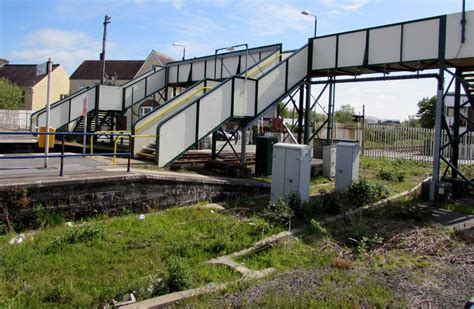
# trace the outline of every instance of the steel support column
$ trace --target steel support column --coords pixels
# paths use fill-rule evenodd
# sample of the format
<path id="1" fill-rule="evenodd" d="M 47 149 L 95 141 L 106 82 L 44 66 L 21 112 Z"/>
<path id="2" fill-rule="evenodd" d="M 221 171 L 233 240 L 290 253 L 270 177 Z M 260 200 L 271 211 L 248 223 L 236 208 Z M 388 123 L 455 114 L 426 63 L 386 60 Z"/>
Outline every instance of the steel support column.
<path id="1" fill-rule="evenodd" d="M 303 120 L 303 116 L 304 90 L 304 84 L 301 84 L 299 91 L 300 92 L 299 97 L 298 119 L 298 131 L 297 138 L 298 144 L 301 144 L 303 139 L 302 136 Z"/>
<path id="2" fill-rule="evenodd" d="M 246 163 L 246 153 L 247 135 L 247 126 L 242 126 L 241 133 L 241 150 L 240 163 L 240 167 L 245 167 Z"/>
<path id="3" fill-rule="evenodd" d="M 307 78 L 306 87 L 306 96 L 305 100 L 304 117 L 304 144 L 309 144 L 310 132 L 309 134 L 310 119 L 311 97 L 311 78 L 309 77 Z"/>
<path id="4" fill-rule="evenodd" d="M 439 178 L 441 154 L 441 125 L 443 114 L 443 105 L 444 83 L 445 61 L 446 37 L 446 18 L 445 16 L 440 19 L 439 44 L 438 48 L 439 70 L 439 75 L 437 83 L 437 98 L 435 122 L 435 135 L 433 157 L 432 180 L 430 186 L 429 197 L 430 201 L 436 201 L 437 197 L 436 193 L 439 182 Z"/>
<path id="5" fill-rule="evenodd" d="M 334 120 L 333 122 L 334 112 L 335 90 L 335 83 L 333 82 L 335 78 L 330 76 L 329 81 L 329 89 L 328 110 L 328 116 L 327 131 L 326 142 L 328 145 L 332 144 L 333 140 L 333 126 Z"/>
<path id="6" fill-rule="evenodd" d="M 458 174 L 457 168 L 458 170 L 459 150 L 459 144 L 460 138 L 459 134 L 460 124 L 460 119 L 461 107 L 460 109 L 461 101 L 461 83 L 459 79 L 455 77 L 455 89 L 454 106 L 453 133 L 452 148 L 451 159 L 452 165 L 456 168 L 453 168 L 451 174 L 452 178 L 457 178 Z M 461 76 L 460 71 L 458 68 L 456 71 L 456 75 Z"/>

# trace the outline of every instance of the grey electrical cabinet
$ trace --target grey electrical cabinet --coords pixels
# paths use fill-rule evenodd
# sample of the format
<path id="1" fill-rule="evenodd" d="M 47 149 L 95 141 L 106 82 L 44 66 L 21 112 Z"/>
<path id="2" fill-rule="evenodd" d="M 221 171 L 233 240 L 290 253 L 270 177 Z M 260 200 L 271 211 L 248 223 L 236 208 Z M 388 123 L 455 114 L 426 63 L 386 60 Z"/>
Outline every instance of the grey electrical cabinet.
<path id="1" fill-rule="evenodd" d="M 312 148 L 307 145 L 298 145 L 292 144 L 278 143 L 273 145 L 272 179 L 271 190 L 271 198 L 272 202 L 276 202 L 280 196 L 285 196 L 291 193 L 297 193 L 303 201 L 308 201 L 309 199 L 310 172 L 311 168 L 312 152 Z"/>
<path id="2" fill-rule="evenodd" d="M 346 188 L 350 186 L 354 181 L 358 180 L 359 174 L 359 159 L 360 147 L 358 143 L 341 142 L 336 145 L 336 190 L 341 190 Z"/>

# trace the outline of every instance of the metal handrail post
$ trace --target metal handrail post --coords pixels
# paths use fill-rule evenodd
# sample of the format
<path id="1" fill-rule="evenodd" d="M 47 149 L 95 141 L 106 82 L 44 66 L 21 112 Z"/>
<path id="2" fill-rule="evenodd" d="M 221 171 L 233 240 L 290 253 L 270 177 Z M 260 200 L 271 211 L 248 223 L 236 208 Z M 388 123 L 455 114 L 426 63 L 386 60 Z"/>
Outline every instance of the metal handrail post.
<path id="1" fill-rule="evenodd" d="M 62 134 L 61 152 L 60 167 L 60 172 L 59 176 L 61 176 L 61 178 L 64 174 L 64 158 L 65 140 L 65 134 Z"/>
<path id="2" fill-rule="evenodd" d="M 127 171 L 128 172 L 130 172 L 131 159 L 131 155 L 132 147 L 133 138 L 130 134 L 129 137 L 129 141 L 128 154 Z"/>

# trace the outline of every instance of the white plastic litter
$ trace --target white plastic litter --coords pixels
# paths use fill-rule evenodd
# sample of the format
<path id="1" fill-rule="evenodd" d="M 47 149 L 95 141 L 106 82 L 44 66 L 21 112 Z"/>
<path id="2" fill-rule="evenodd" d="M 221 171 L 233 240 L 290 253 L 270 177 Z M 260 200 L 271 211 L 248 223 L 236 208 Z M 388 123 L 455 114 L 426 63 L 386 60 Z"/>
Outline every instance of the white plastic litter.
<path id="1" fill-rule="evenodd" d="M 27 239 L 26 238 L 24 234 L 22 233 L 18 235 L 17 235 L 10 240 L 9 243 L 11 245 L 19 244 L 23 242 L 23 241 Z"/>
<path id="2" fill-rule="evenodd" d="M 65 226 L 69 227 L 73 227 L 73 223 L 69 221 L 70 222 L 66 222 L 65 225 Z"/>
<path id="3" fill-rule="evenodd" d="M 138 218 L 140 220 L 144 220 L 145 219 L 145 215 L 144 214 L 140 214 Z"/>
<path id="4" fill-rule="evenodd" d="M 210 210 L 211 213 L 216 213 L 212 210 Z"/>

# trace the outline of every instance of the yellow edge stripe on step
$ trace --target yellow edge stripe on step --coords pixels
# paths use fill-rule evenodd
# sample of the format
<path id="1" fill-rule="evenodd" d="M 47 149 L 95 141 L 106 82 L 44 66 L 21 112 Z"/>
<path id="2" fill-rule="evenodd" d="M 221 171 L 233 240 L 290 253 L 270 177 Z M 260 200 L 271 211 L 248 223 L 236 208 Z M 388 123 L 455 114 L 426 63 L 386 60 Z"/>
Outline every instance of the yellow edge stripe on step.
<path id="1" fill-rule="evenodd" d="M 157 135 L 144 134 L 142 135 L 134 135 L 118 136 L 115 141 L 114 146 L 114 152 L 113 161 L 112 161 L 115 166 L 118 141 L 124 138 L 129 138 L 129 143 L 133 142 L 132 141 L 132 138 L 138 138 L 157 137 Z"/>
<path id="2" fill-rule="evenodd" d="M 200 92 L 205 90 L 212 89 L 212 87 L 200 87 L 200 88 L 194 91 L 188 95 L 183 98 L 180 99 L 178 104 L 172 104 L 172 106 L 166 106 L 165 104 L 164 110 L 156 116 L 150 119 L 140 126 L 136 128 L 135 127 L 135 132 L 139 132 L 142 130 L 151 123 L 161 118 L 166 115 L 170 112 L 176 109 L 184 104 L 190 99 Z"/>

